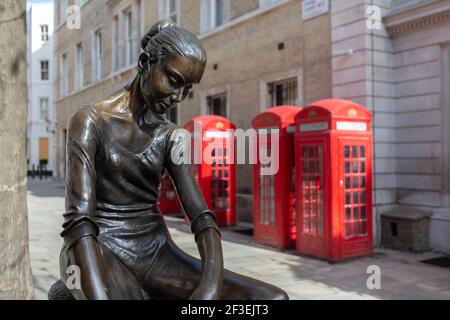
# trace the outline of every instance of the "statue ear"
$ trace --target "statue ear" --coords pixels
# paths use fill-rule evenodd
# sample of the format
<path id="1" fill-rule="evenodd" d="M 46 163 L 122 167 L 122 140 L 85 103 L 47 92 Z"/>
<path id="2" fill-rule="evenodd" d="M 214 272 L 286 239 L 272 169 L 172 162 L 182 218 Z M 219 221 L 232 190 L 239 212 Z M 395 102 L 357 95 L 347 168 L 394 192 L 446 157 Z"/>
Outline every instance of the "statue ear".
<path id="1" fill-rule="evenodd" d="M 138 69 L 139 73 L 142 73 L 144 71 L 148 71 L 151 60 L 150 54 L 148 52 L 144 51 L 140 56 L 139 58 L 138 65 Z"/>

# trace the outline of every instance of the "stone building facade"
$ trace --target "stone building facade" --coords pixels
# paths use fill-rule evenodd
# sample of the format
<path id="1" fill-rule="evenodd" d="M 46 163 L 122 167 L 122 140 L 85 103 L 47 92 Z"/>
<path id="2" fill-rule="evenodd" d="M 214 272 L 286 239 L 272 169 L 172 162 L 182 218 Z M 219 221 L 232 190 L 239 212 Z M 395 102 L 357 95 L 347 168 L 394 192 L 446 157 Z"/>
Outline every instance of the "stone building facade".
<path id="1" fill-rule="evenodd" d="M 57 28 L 55 37 L 57 69 L 56 96 L 59 173 L 63 175 L 65 129 L 69 118 L 81 105 L 98 100 L 121 88 L 134 74 L 140 35 L 160 18 L 169 17 L 198 35 L 208 52 L 208 66 L 202 83 L 194 88 L 193 95 L 183 103 L 171 117 L 181 126 L 192 117 L 213 112 L 225 115 L 240 128 L 247 129 L 257 114 L 277 102 L 286 100 L 302 106 L 320 99 L 332 97 L 349 99 L 366 106 L 374 115 L 374 220 L 376 244 L 380 239 L 380 214 L 410 208 L 430 213 L 430 246 L 450 253 L 450 147 L 448 122 L 450 104 L 449 91 L 450 27 L 450 0 L 186 0 L 176 1 L 154 0 L 86 0 L 81 2 L 81 30 L 69 30 L 56 13 Z M 251 208 L 251 199 L 252 183 L 251 166 L 242 165 L 237 169 L 241 219 L 245 219 L 245 208 Z M 301 7 L 306 3 L 323 4 L 322 13 L 307 19 Z M 84 82 L 81 89 L 76 89 L 77 65 L 83 66 Z M 84 63 L 76 63 L 77 44 L 83 41 Z M 96 55 L 97 30 L 101 30 L 102 55 Z M 68 5 L 75 0 L 60 0 L 57 6 Z M 284 92 L 281 98 L 274 94 L 279 88 Z M 67 83 L 66 92 L 61 93 L 62 83 Z M 65 72 L 61 72 L 62 60 L 66 62 Z M 288 94 L 282 90 L 292 88 Z M 96 60 L 102 68 L 95 67 Z"/>
<path id="2" fill-rule="evenodd" d="M 63 14 L 68 7 L 70 20 L 70 5 L 78 4 L 76 0 L 68 1 L 57 1 L 56 16 L 56 45 L 57 75 L 55 88 L 56 94 L 56 108 L 58 112 L 58 153 L 59 177 L 64 176 L 64 151 L 66 127 L 69 118 L 82 105 L 100 100 L 119 89 L 134 76 L 140 36 L 160 18 L 169 17 L 185 28 L 197 34 L 206 48 L 208 55 L 208 66 L 201 84 L 195 87 L 192 96 L 183 103 L 172 117 L 181 126 L 194 116 L 211 113 L 211 101 L 219 102 L 215 110 L 234 122 L 238 128 L 249 129 L 253 118 L 264 109 L 274 105 L 268 90 L 278 84 L 280 88 L 286 88 L 285 81 L 289 83 L 289 102 L 296 105 L 304 105 L 331 95 L 331 47 L 330 16 L 329 11 L 313 19 L 302 21 L 301 0 L 226 0 L 222 1 L 200 0 L 167 1 L 163 0 L 97 0 L 79 1 L 81 29 L 69 29 Z M 240 165 L 237 170 L 238 192 L 242 194 L 250 194 L 252 190 L 252 165 Z M 101 34 L 102 50 L 101 59 L 97 58 L 99 30 Z M 212 18 L 205 18 L 212 4 L 217 5 Z M 129 44 L 135 55 L 129 60 L 127 54 Z M 131 33 L 128 33 L 128 15 L 131 11 Z M 243 195 L 239 199 L 244 202 L 252 199 Z M 246 211 L 247 220 L 251 220 L 251 212 Z M 220 12 L 224 20 L 217 21 Z M 101 71 L 96 65 L 101 60 Z M 221 10 L 216 9 L 219 4 L 223 5 Z M 172 1 L 176 7 L 169 8 Z"/>
<path id="3" fill-rule="evenodd" d="M 49 1 L 47 2 L 37 3 L 30 5 L 27 11 L 27 46 L 28 100 L 27 146 L 27 154 L 28 170 L 38 170 L 39 166 L 42 170 L 47 170 L 54 173 L 56 168 L 56 148 L 55 129 L 54 125 L 56 116 L 53 106 L 54 89 L 53 78 L 54 69 L 53 40 L 53 3 Z"/>
<path id="4" fill-rule="evenodd" d="M 450 0 L 352 0 L 346 1 L 334 0 L 331 4 L 332 48 L 332 97 L 350 99 L 367 106 L 374 116 L 374 182 L 375 226 L 380 226 L 380 215 L 385 213 L 394 214 L 400 212 L 422 210 L 425 217 L 431 213 L 429 235 L 432 249 L 450 252 L 449 158 L 449 133 L 448 128 L 449 112 L 449 88 Z M 370 21 L 369 17 L 377 18 L 378 14 L 381 19 L 379 26 Z M 380 231 L 377 227 L 377 239 Z"/>

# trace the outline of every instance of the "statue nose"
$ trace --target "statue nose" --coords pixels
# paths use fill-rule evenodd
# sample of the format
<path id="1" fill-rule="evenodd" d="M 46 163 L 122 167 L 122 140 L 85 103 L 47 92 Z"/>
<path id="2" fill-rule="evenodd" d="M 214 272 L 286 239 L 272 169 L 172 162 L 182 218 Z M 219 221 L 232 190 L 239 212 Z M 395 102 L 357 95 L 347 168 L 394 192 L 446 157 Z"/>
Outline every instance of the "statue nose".
<path id="1" fill-rule="evenodd" d="M 179 103 L 183 101 L 187 96 L 188 95 L 191 88 L 191 86 L 186 86 L 177 90 L 171 97 L 172 102 L 177 103 Z"/>
<path id="2" fill-rule="evenodd" d="M 176 92 L 172 94 L 171 99 L 173 102 L 178 103 L 182 102 L 183 98 L 183 88 L 181 88 L 176 91 Z"/>

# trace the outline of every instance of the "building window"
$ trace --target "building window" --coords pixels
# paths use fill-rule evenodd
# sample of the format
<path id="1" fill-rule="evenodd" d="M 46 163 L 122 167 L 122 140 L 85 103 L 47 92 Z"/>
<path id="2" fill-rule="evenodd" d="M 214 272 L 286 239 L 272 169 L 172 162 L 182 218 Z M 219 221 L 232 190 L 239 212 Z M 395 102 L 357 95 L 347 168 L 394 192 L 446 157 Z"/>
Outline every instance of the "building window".
<path id="1" fill-rule="evenodd" d="M 49 30 L 48 25 L 42 25 L 40 26 L 41 30 L 41 41 L 45 43 L 49 41 Z"/>
<path id="2" fill-rule="evenodd" d="M 66 53 L 61 56 L 61 96 L 64 96 L 68 94 L 68 78 L 67 57 L 67 53 Z"/>
<path id="3" fill-rule="evenodd" d="M 288 79 L 270 83 L 268 85 L 269 103 L 268 107 L 271 107 L 285 105 L 298 105 L 298 81 L 296 77 Z"/>
<path id="4" fill-rule="evenodd" d="M 40 60 L 41 72 L 41 79 L 42 81 L 46 81 L 49 80 L 49 61 L 47 60 L 42 60 L 41 62 Z"/>
<path id="5" fill-rule="evenodd" d="M 128 66 L 132 65 L 134 56 L 134 49 L 133 42 L 134 44 L 133 29 L 133 16 L 131 8 L 125 12 L 125 47 L 126 53 L 125 51 L 126 61 L 126 66 Z"/>
<path id="6" fill-rule="evenodd" d="M 76 63 L 75 74 L 76 78 L 75 81 L 76 85 L 76 89 L 79 90 L 83 88 L 84 86 L 84 51 L 83 44 L 79 43 L 76 48 Z"/>
<path id="7" fill-rule="evenodd" d="M 161 19 L 169 19 L 175 23 L 175 24 L 179 24 L 179 0 L 159 0 L 160 18 Z"/>
<path id="8" fill-rule="evenodd" d="M 166 115 L 168 120 L 175 124 L 178 124 L 178 108 L 174 107 L 176 108 L 171 108 L 167 113 Z"/>
<path id="9" fill-rule="evenodd" d="M 262 7 L 264 7 L 270 5 L 279 1 L 280 0 L 260 0 L 259 2 L 259 6 Z"/>
<path id="10" fill-rule="evenodd" d="M 68 0 L 60 0 L 60 5 L 59 10 L 60 8 L 59 15 L 59 22 L 60 24 L 66 21 L 67 17 Z"/>
<path id="11" fill-rule="evenodd" d="M 112 67 L 113 71 L 117 71 L 118 70 L 120 66 L 119 55 L 119 18 L 116 14 L 113 19 L 112 30 Z"/>
<path id="12" fill-rule="evenodd" d="M 137 63 L 140 52 L 139 50 L 140 46 L 140 41 L 142 37 L 142 31 L 143 27 L 142 25 L 143 17 L 145 20 L 143 9 L 144 6 L 140 0 L 137 0 L 135 4 L 136 9 L 135 10 L 136 19 L 135 28 L 134 40 L 135 48 L 136 49 L 134 53 L 135 61 Z"/>
<path id="13" fill-rule="evenodd" d="M 48 120 L 49 116 L 49 100 L 47 97 L 43 97 L 39 99 L 40 111 L 40 119 L 43 120 Z"/>
<path id="14" fill-rule="evenodd" d="M 66 153 L 67 137 L 67 133 L 68 133 L 67 129 L 63 129 L 62 131 L 61 138 L 62 143 L 61 144 L 61 156 L 60 169 L 61 177 L 63 177 L 64 178 L 66 174 Z"/>
<path id="15" fill-rule="evenodd" d="M 97 30 L 94 34 L 93 53 L 93 71 L 92 75 L 93 81 L 97 81 L 101 79 L 102 77 L 102 66 L 103 44 L 103 39 L 101 30 Z"/>
<path id="16" fill-rule="evenodd" d="M 225 117 L 227 117 L 227 94 L 225 93 L 207 97 L 207 105 L 208 111 L 207 109 L 208 114 L 220 116 Z"/>
<path id="17" fill-rule="evenodd" d="M 229 0 L 202 0 L 202 31 L 205 32 L 213 29 L 220 26 L 227 22 L 229 9 Z"/>
<path id="18" fill-rule="evenodd" d="M 39 138 L 39 157 L 40 165 L 46 165 L 48 164 L 49 154 L 49 139 L 47 138 Z"/>

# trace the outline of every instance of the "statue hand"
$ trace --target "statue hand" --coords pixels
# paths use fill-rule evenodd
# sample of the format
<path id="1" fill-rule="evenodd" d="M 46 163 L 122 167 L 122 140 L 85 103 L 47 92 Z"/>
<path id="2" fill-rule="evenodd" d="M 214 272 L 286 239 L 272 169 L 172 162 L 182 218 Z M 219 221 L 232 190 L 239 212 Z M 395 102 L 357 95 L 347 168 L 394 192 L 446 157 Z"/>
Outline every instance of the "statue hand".
<path id="1" fill-rule="evenodd" d="M 81 290 L 75 290 L 74 294 L 76 299 L 99 300 L 108 300 L 109 298 L 104 279 L 105 271 L 102 263 L 99 258 L 99 248 L 96 240 L 92 237 L 85 237 L 76 243 L 69 251 L 72 261 L 79 266 L 81 272 L 80 276 L 81 284 Z"/>
<path id="2" fill-rule="evenodd" d="M 222 285 L 223 281 L 223 259 L 221 241 L 218 233 L 213 227 L 200 232 L 197 236 L 197 243 L 201 257 L 203 271 L 200 283 L 194 291 L 190 298 L 192 300 L 216 300 L 221 298 Z"/>
<path id="3" fill-rule="evenodd" d="M 218 286 L 211 285 L 210 283 L 204 282 L 202 281 L 197 287 L 189 298 L 189 300 L 216 300 L 220 299 L 220 293 L 217 287 Z"/>

